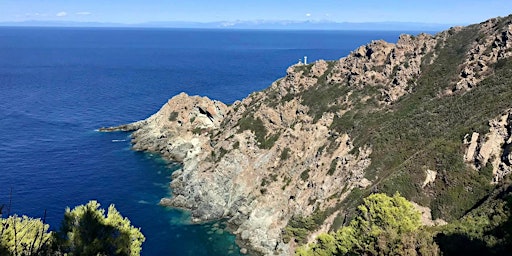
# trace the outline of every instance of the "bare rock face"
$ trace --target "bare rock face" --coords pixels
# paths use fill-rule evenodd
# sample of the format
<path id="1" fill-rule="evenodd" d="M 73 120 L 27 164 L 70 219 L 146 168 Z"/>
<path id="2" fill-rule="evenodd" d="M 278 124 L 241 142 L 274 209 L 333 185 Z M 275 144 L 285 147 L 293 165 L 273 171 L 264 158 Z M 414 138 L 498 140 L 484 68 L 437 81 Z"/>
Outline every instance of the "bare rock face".
<path id="1" fill-rule="evenodd" d="M 416 210 L 418 210 L 421 214 L 421 221 L 423 225 L 428 226 L 439 226 L 447 224 L 447 222 L 441 219 L 437 219 L 433 220 L 432 218 L 431 209 L 427 207 L 422 206 L 414 202 L 412 202 L 412 203 Z"/>
<path id="2" fill-rule="evenodd" d="M 466 162 L 470 162 L 474 160 L 475 159 L 475 155 L 478 144 L 479 133 L 473 132 L 471 136 L 471 138 L 469 142 L 467 139 L 469 135 L 469 134 L 465 136 L 465 139 L 464 144 L 468 145 L 464 158 L 464 159 Z"/>
<path id="3" fill-rule="evenodd" d="M 407 93 L 407 90 L 415 86 L 414 79 L 420 75 L 420 68 L 422 61 L 428 54 L 432 52 L 438 41 L 444 35 L 433 36 L 426 34 L 421 34 L 416 37 L 404 34 L 400 36 L 397 44 L 392 44 L 381 40 L 372 42 L 365 46 L 361 46 L 345 58 L 341 59 L 335 66 L 330 79 L 331 82 L 341 83 L 347 80 L 349 86 L 380 86 L 379 89 L 385 97 L 385 102 L 394 102 L 400 97 Z M 435 56 L 430 59 L 433 61 Z"/>
<path id="4" fill-rule="evenodd" d="M 489 121 L 490 128 L 488 133 L 481 137 L 478 133 L 473 133 L 470 144 L 466 140 L 466 144 L 468 146 L 466 150 L 465 161 L 470 163 L 474 168 L 480 170 L 491 163 L 494 177 L 494 182 L 498 182 L 503 179 L 504 176 L 512 172 L 512 155 L 510 151 L 512 147 L 512 110 L 509 109 L 501 116 Z"/>
<path id="5" fill-rule="evenodd" d="M 459 74 L 459 79 L 451 90 L 446 91 L 448 95 L 455 92 L 471 90 L 473 88 L 481 81 L 493 73 L 493 67 L 498 61 L 503 60 L 512 56 L 512 24 L 508 24 L 504 30 L 499 24 L 502 20 L 498 18 L 494 19 L 491 19 L 480 24 L 479 29 L 480 33 L 487 36 L 483 37 L 478 41 L 473 43 L 473 45 L 467 54 L 464 62 L 461 66 L 461 70 Z"/>
<path id="6" fill-rule="evenodd" d="M 423 188 L 427 185 L 435 182 L 436 176 L 437 176 L 437 172 L 432 170 L 427 169 L 426 172 L 426 177 L 422 185 L 422 189 Z"/>
<path id="7" fill-rule="evenodd" d="M 122 125 L 117 127 L 101 128 L 100 131 L 133 131 L 132 136 L 133 149 L 141 151 L 148 151 L 158 153 L 169 159 L 181 162 L 188 158 L 190 159 L 209 144 L 203 145 L 208 139 L 208 131 L 218 128 L 219 125 L 227 111 L 227 106 L 219 101 L 214 101 L 205 97 L 189 96 L 184 92 L 170 99 L 157 113 L 146 119 L 130 124 Z"/>

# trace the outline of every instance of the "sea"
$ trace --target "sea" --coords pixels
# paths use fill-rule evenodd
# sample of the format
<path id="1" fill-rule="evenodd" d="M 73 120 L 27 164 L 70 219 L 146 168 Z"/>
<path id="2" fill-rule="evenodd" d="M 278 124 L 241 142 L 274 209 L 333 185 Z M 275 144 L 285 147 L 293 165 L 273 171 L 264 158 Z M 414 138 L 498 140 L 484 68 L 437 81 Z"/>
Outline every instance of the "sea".
<path id="1" fill-rule="evenodd" d="M 239 255 L 240 248 L 235 244 L 235 237 L 227 231 L 222 220 L 210 223 L 192 224 L 186 211 L 158 206 L 159 199 L 173 194 L 169 186 L 171 173 L 180 165 L 165 161 L 157 155 L 133 151 L 130 147 L 130 134 L 124 132 L 102 133 L 97 128 L 129 123 L 146 118 L 157 111 L 171 97 L 181 92 L 204 96 L 230 104 L 267 87 L 276 79 L 285 76 L 287 68 L 307 56 L 309 61 L 339 59 L 361 45 L 380 39 L 395 43 L 401 33 L 419 34 L 415 31 L 302 31 L 258 30 L 224 30 L 133 28 L 64 28 L 0 27 L 0 205 L 4 205 L 4 218 L 7 213 L 42 218 L 55 230 L 59 228 L 65 210 L 95 199 L 106 209 L 111 203 L 135 226 L 140 228 L 146 238 L 141 255 Z"/>

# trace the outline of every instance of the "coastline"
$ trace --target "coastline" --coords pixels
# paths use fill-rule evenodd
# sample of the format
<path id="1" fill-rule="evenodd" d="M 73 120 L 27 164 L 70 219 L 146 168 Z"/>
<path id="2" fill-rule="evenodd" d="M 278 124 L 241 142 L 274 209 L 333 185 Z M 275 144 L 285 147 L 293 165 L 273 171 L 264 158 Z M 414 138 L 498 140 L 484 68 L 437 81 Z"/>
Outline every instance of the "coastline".
<path id="1" fill-rule="evenodd" d="M 435 35 L 401 35 L 396 45 L 379 39 L 359 47 L 345 57 L 335 61 L 319 60 L 309 64 L 296 64 L 287 69 L 286 76 L 275 81 L 270 87 L 252 94 L 228 107 L 220 102 L 183 93 L 173 97 L 156 113 L 147 119 L 134 124 L 137 128 L 132 135 L 133 149 L 160 153 L 167 158 L 183 163 L 183 168 L 172 175 L 173 197 L 161 200 L 161 204 L 190 210 L 193 222 L 226 219 L 231 224 L 238 243 L 257 255 L 292 255 L 295 245 L 312 240 L 315 233 L 328 231 L 354 210 L 346 206 L 361 200 L 364 194 L 383 189 L 399 191 L 409 189 L 393 182 L 393 173 L 410 172 L 401 168 L 400 159 L 388 159 L 389 150 L 406 162 L 417 156 L 421 159 L 434 159 L 436 151 L 420 150 L 405 158 L 401 147 L 394 148 L 404 143 L 414 151 L 418 137 L 410 134 L 408 125 L 422 120 L 410 115 L 411 111 L 422 111 L 405 104 L 420 105 L 433 111 L 439 111 L 431 102 L 452 100 L 457 95 L 473 89 L 493 73 L 488 70 L 496 66 L 497 58 L 507 58 L 511 55 L 509 37 L 498 37 L 511 32 L 509 26 L 505 32 L 496 29 L 496 24 L 506 26 L 500 19 L 492 19 L 477 25 L 453 28 Z M 413 184 L 419 184 L 415 200 L 437 203 L 420 206 L 431 207 L 437 218 L 451 218 L 449 211 L 461 211 L 453 205 L 442 205 L 429 197 L 433 195 L 445 195 L 447 190 L 436 190 L 425 186 L 436 181 L 435 172 L 425 166 L 414 166 L 415 173 Z M 490 158 L 491 147 L 507 144 L 507 136 L 487 135 L 497 138 L 487 144 L 472 138 L 470 157 L 465 158 L 466 162 L 475 162 L 473 169 L 480 168 L 474 149 L 481 143 L 485 162 Z M 424 79 L 444 79 L 436 74 L 436 62 L 454 64 L 456 82 L 445 84 Z M 468 55 L 460 50 L 456 64 L 452 62 L 453 47 L 471 36 L 485 47 L 475 43 L 467 45 Z M 494 156 L 493 179 L 498 180 L 510 171 L 507 163 Z M 497 127 L 495 131 L 501 131 L 507 125 L 508 115 L 500 117 L 487 115 L 480 117 Z M 409 120 L 399 131 L 388 125 L 396 116 Z M 465 147 L 455 136 L 447 139 L 444 131 L 437 135 L 445 140 L 453 140 L 457 148 Z M 432 97 L 431 101 L 421 101 L 422 97 Z M 490 34 L 481 38 L 482 29 Z M 385 135 L 374 132 L 382 128 Z M 127 129 L 132 127 L 124 125 L 117 129 Z M 385 143 L 390 139 L 396 139 L 395 143 Z M 407 97 L 416 93 L 419 98 Z M 473 184 L 477 188 L 486 184 Z M 366 115 L 375 117 L 364 120 Z"/>

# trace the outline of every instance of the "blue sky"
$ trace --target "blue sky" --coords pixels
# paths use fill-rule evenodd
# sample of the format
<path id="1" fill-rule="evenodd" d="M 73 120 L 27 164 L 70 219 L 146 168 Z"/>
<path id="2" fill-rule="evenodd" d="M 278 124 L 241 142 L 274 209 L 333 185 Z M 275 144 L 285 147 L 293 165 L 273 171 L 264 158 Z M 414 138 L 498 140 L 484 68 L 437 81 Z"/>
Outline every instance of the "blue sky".
<path id="1" fill-rule="evenodd" d="M 103 0 L 0 0 L 0 22 L 36 20 L 85 21 L 96 22 L 139 23 L 154 21 L 194 21 L 201 22 L 247 20 L 292 20 L 296 21 L 313 20 L 329 20 L 339 22 L 380 22 L 384 21 L 417 22 L 463 25 L 479 22 L 495 16 L 506 16 L 512 12 L 512 0 L 432 0 L 428 1 L 404 0 L 258 0 L 114 0 L 107 1 Z"/>

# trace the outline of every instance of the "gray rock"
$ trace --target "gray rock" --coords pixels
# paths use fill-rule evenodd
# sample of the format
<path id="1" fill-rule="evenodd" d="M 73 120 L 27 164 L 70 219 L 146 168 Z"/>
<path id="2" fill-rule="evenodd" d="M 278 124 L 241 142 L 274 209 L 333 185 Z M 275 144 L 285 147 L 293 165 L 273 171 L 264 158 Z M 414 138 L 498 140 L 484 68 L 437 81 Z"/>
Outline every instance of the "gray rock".
<path id="1" fill-rule="evenodd" d="M 244 240 L 248 240 L 250 235 L 249 231 L 245 230 L 243 230 L 241 234 L 241 239 Z"/>

